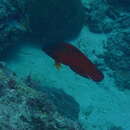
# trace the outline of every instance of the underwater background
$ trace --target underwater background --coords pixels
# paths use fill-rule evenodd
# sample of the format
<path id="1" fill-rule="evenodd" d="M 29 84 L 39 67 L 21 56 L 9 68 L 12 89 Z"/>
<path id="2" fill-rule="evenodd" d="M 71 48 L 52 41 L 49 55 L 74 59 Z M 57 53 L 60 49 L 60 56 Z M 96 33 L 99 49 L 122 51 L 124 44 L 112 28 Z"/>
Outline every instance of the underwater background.
<path id="1" fill-rule="evenodd" d="M 130 0 L 54 0 L 0 0 L 0 130 L 130 130 Z M 69 45 L 72 45 L 72 49 L 76 47 L 79 51 L 70 51 L 71 49 Z M 61 48 L 64 44 L 68 47 L 67 49 Z M 86 59 L 82 61 L 82 56 L 86 56 Z M 74 69 L 73 64 L 79 67 Z M 97 73 L 98 69 L 101 73 Z M 96 79 L 100 77 L 100 80 Z M 57 62 L 55 66 L 55 61 Z"/>

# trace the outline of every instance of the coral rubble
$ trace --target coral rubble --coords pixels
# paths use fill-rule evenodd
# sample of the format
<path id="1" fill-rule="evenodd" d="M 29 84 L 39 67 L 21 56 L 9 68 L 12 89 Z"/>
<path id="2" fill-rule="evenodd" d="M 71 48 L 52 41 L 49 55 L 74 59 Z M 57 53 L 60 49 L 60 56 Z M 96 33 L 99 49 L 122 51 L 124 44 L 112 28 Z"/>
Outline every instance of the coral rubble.
<path id="1" fill-rule="evenodd" d="M 4 66 L 4 65 L 0 64 L 0 118 L 0 129 L 3 130 L 26 130 L 24 129 L 33 130 L 83 130 L 78 120 L 79 108 L 79 106 L 77 102 L 70 96 L 66 94 L 61 90 L 56 89 L 54 88 L 50 88 L 44 87 L 41 91 L 39 90 L 33 89 L 37 86 L 34 86 L 34 88 L 28 87 L 26 83 L 21 80 L 17 78 L 15 73 L 13 73 Z"/>

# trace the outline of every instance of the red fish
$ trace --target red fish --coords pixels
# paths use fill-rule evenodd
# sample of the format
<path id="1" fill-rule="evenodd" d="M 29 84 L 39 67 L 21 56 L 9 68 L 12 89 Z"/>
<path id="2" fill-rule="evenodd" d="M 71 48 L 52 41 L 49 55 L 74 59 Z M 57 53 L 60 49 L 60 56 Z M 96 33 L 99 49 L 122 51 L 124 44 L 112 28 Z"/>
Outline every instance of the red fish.
<path id="1" fill-rule="evenodd" d="M 98 82 L 102 80 L 104 77 L 103 73 L 99 70 L 97 68 L 81 51 L 77 48 L 70 44 L 66 43 L 59 43 L 57 44 L 47 44 L 43 47 L 43 51 L 46 53 L 55 60 L 57 64 L 62 64 L 60 63 L 67 65 L 75 72 L 82 76 L 87 78 L 91 78 L 93 80 Z"/>

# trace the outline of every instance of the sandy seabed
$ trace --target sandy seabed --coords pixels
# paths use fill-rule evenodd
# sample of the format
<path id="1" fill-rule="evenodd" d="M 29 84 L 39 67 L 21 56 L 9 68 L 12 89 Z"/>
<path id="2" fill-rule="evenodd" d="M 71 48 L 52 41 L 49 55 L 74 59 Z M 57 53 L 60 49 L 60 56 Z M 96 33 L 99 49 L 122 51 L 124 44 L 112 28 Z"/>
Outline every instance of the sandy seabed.
<path id="1" fill-rule="evenodd" d="M 61 69 L 57 70 L 54 65 L 54 61 L 41 50 L 40 48 L 29 43 L 22 43 L 23 45 L 15 53 L 15 57 L 9 60 L 6 60 L 7 65 L 12 70 L 16 72 L 19 77 L 23 78 L 30 74 L 31 74 L 34 79 L 39 81 L 45 86 L 61 88 L 67 93 L 73 96 L 80 105 L 81 109 L 80 119 L 84 126 L 88 130 L 108 130 L 113 125 L 117 126 L 121 126 L 125 130 L 130 130 L 130 92 L 122 92 L 117 89 L 113 78 L 108 75 L 112 72 L 105 64 L 102 58 L 97 57 L 96 55 L 103 54 L 104 50 L 103 45 L 104 47 L 107 36 L 103 34 L 97 34 L 91 33 L 85 26 L 76 40 L 71 41 L 69 42 L 76 46 L 92 60 L 102 65 L 105 70 L 103 70 L 105 77 L 103 81 L 99 83 L 97 83 L 89 79 L 80 76 L 73 72 L 68 66 L 62 65 Z"/>

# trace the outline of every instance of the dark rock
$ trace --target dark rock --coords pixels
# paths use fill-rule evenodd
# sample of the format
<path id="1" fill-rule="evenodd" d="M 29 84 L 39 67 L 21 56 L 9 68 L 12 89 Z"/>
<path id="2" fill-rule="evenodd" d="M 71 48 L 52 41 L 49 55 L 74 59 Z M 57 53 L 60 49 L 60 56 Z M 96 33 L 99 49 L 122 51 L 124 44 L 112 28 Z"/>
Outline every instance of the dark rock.
<path id="1" fill-rule="evenodd" d="M 84 17 L 83 7 L 80 0 L 63 0 L 65 1 L 57 0 L 42 0 L 36 1 L 38 0 L 33 0 L 30 4 L 28 8 L 28 12 L 30 28 L 32 32 L 33 37 L 37 37 L 47 41 L 58 42 L 62 42 L 65 40 L 71 39 L 76 37 L 79 33 L 83 25 L 83 21 Z"/>
<path id="2" fill-rule="evenodd" d="M 40 1 L 34 0 L 0 0 L 0 57 L 4 56 L 3 52 L 6 52 L 8 48 L 15 46 L 18 42 L 22 40 L 26 40 L 31 34 L 32 38 L 40 39 L 50 42 L 48 41 L 59 42 L 63 42 L 64 40 L 68 40 L 76 37 L 79 33 L 83 25 L 84 19 L 84 13 L 82 4 L 80 0 L 67 0 L 63 1 L 59 0 L 38 0 Z"/>
<path id="3" fill-rule="evenodd" d="M 115 25 L 114 25 L 116 29 L 130 29 L 130 21 L 129 23 L 130 19 L 130 14 L 128 13 L 123 13 L 122 16 L 121 16 L 115 21 Z"/>
<path id="4" fill-rule="evenodd" d="M 130 1 L 128 0 L 107 0 L 108 3 L 112 6 L 116 8 L 121 9 L 122 7 L 123 10 L 130 11 Z"/>

